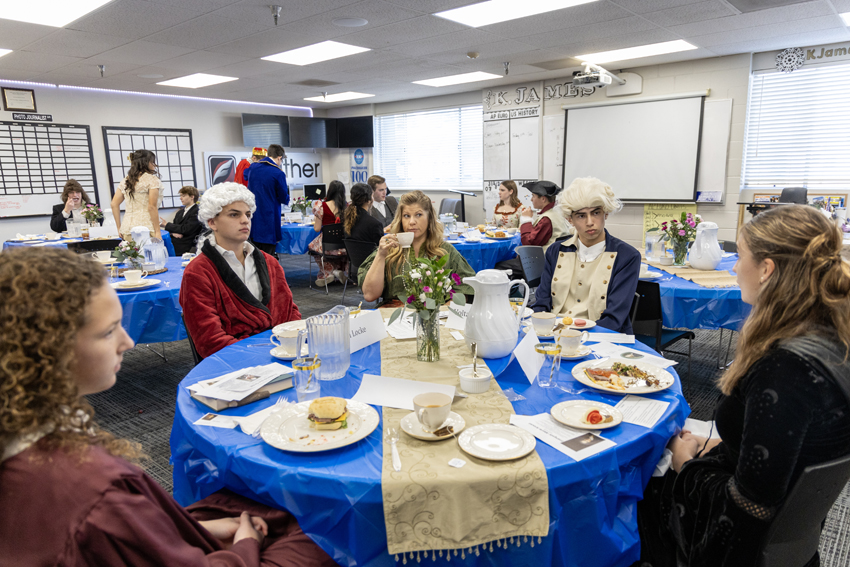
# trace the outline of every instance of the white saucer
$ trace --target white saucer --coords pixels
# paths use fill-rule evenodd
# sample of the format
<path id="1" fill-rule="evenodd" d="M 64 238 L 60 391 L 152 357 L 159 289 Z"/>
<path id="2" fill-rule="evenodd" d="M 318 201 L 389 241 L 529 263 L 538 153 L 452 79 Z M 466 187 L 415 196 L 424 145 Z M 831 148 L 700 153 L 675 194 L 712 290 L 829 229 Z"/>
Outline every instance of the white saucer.
<path id="1" fill-rule="evenodd" d="M 279 346 L 270 350 L 270 354 L 274 357 L 283 360 L 291 361 L 297 358 L 293 350 L 287 349 L 281 346 Z M 302 347 L 302 356 L 307 356 L 309 353 L 308 345 L 304 344 Z"/>
<path id="2" fill-rule="evenodd" d="M 664 275 L 660 272 L 656 272 L 650 271 L 645 275 L 641 275 L 640 274 L 639 279 L 656 279 L 663 276 Z"/>
<path id="3" fill-rule="evenodd" d="M 588 345 L 583 345 L 573 354 L 565 354 L 563 351 L 563 344 L 562 349 L 561 359 L 576 360 L 584 358 L 590 354 L 591 354 L 591 349 Z"/>
<path id="4" fill-rule="evenodd" d="M 417 439 L 428 441 L 435 441 L 453 438 L 451 434 L 439 437 L 423 429 L 421 424 L 416 418 L 415 411 L 402 418 L 400 422 L 401 429 L 407 434 Z M 454 412 L 450 412 L 449 416 L 444 425 L 445 426 L 452 426 L 454 435 L 458 434 L 465 428 L 465 421 L 462 416 Z"/>
<path id="5" fill-rule="evenodd" d="M 619 410 L 612 406 L 602 403 L 589 400 L 570 400 L 556 404 L 551 408 L 550 413 L 554 419 L 563 424 L 573 428 L 594 430 L 605 429 L 617 426 L 623 421 L 623 415 Z M 607 423 L 593 424 L 589 424 L 583 421 L 583 417 L 589 409 L 597 409 L 601 412 L 610 414 L 613 418 L 613 421 Z"/>
<path id="6" fill-rule="evenodd" d="M 119 291 L 131 291 L 145 289 L 161 283 L 160 279 L 146 278 L 138 284 L 129 284 L 125 281 L 111 284 L 113 288 Z"/>
<path id="7" fill-rule="evenodd" d="M 463 451 L 472 456 L 491 461 L 504 461 L 517 459 L 523 457 L 533 451 L 536 445 L 536 440 L 534 436 L 521 428 L 512 425 L 502 424 L 483 424 L 474 426 L 466 430 L 458 439 L 459 445 Z"/>
<path id="8" fill-rule="evenodd" d="M 281 334 L 287 331 L 298 331 L 302 329 L 306 329 L 306 320 L 294 320 L 296 321 L 291 321 L 275 326 L 272 331 L 273 334 Z"/>

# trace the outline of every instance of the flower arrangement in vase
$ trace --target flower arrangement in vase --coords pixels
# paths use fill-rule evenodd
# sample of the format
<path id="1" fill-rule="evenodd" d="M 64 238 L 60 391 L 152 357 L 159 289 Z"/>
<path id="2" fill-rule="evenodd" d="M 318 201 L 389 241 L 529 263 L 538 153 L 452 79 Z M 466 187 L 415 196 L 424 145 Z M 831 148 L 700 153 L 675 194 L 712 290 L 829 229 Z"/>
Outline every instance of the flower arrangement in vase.
<path id="1" fill-rule="evenodd" d="M 123 240 L 115 249 L 115 255 L 118 260 L 134 267 L 140 267 L 144 261 L 144 257 L 140 250 L 139 246 L 132 240 Z"/>
<path id="2" fill-rule="evenodd" d="M 696 234 L 696 226 L 703 220 L 699 214 L 682 212 L 680 218 L 661 223 L 661 230 L 664 234 L 663 240 L 671 242 L 674 252 L 674 266 L 684 266 L 689 243 L 694 241 Z"/>
<path id="3" fill-rule="evenodd" d="M 307 211 L 312 210 L 312 201 L 308 200 L 303 196 L 295 198 L 291 205 L 292 212 L 299 212 L 303 215 L 306 215 Z"/>
<path id="4" fill-rule="evenodd" d="M 104 216 L 102 211 L 98 205 L 94 204 L 87 204 L 81 211 L 81 215 L 92 225 Z"/>
<path id="5" fill-rule="evenodd" d="M 439 307 L 450 300 L 456 304 L 463 306 L 466 302 L 464 294 L 454 288 L 461 285 L 461 278 L 456 274 L 444 268 L 448 258 L 448 254 L 433 260 L 424 257 L 415 259 L 405 264 L 402 274 L 406 296 L 398 296 L 403 305 L 394 312 L 390 318 L 390 324 L 403 315 L 407 307 L 415 311 L 415 321 L 417 333 L 417 360 L 432 362 L 440 359 L 440 342 Z"/>

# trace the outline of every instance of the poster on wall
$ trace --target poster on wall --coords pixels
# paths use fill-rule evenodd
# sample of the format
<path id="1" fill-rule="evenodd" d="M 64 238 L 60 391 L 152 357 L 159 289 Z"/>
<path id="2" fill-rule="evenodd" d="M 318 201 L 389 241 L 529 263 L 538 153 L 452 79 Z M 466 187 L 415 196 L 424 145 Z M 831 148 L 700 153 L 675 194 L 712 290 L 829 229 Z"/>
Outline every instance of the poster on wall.
<path id="1" fill-rule="evenodd" d="M 290 191 L 306 184 L 322 183 L 322 164 L 320 155 L 311 153 L 286 153 L 285 157 L 281 163 L 281 170 L 285 173 Z M 235 152 L 229 150 L 204 152 L 205 174 L 205 180 L 208 187 L 219 183 L 235 181 L 236 168 L 240 161 L 246 158 L 250 159 L 251 151 L 247 149 L 243 151 Z"/>
<path id="2" fill-rule="evenodd" d="M 358 183 L 366 183 L 370 175 L 368 171 L 368 165 L 371 158 L 371 148 L 358 148 L 350 150 L 350 170 L 351 174 L 350 179 L 351 185 Z M 350 186 L 345 188 L 350 189 Z"/>

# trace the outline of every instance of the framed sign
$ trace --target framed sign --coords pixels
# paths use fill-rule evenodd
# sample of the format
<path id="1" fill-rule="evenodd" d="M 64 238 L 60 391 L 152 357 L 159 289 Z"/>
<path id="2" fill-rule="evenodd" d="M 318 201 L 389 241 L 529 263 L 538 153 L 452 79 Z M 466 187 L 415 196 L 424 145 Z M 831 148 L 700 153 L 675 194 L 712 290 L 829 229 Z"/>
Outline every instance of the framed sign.
<path id="1" fill-rule="evenodd" d="M 18 111 L 37 112 L 34 90 L 0 87 L 2 90 L 2 95 L 4 110 L 9 111 Z"/>

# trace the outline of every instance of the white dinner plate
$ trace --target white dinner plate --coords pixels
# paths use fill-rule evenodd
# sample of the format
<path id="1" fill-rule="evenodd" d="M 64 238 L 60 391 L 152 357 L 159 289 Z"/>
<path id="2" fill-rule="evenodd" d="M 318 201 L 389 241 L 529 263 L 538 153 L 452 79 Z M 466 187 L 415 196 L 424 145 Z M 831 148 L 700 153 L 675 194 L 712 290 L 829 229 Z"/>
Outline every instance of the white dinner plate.
<path id="1" fill-rule="evenodd" d="M 505 424 L 483 424 L 467 428 L 458 438 L 458 443 L 462 450 L 472 456 L 491 461 L 504 461 L 517 459 L 523 457 L 533 451 L 536 445 L 536 438 L 526 431 L 516 426 Z"/>
<path id="2" fill-rule="evenodd" d="M 656 272 L 650 271 L 645 275 L 641 275 L 640 274 L 639 279 L 656 279 L 662 277 L 663 274 L 660 272 Z"/>
<path id="3" fill-rule="evenodd" d="M 557 404 L 551 408 L 550 413 L 555 420 L 563 424 L 573 428 L 594 430 L 611 428 L 620 424 L 623 419 L 622 413 L 614 407 L 607 404 L 596 402 L 589 400 L 569 400 Z M 599 424 L 592 424 L 586 423 L 583 418 L 590 409 L 598 409 L 603 415 L 607 413 L 613 417 L 613 421 Z"/>
<path id="4" fill-rule="evenodd" d="M 581 345 L 576 352 L 572 354 L 568 354 L 563 351 L 564 347 L 562 344 L 561 349 L 561 358 L 569 360 L 576 360 L 584 358 L 592 352 L 590 347 L 586 345 Z"/>
<path id="5" fill-rule="evenodd" d="M 161 283 L 160 279 L 146 278 L 137 284 L 130 284 L 125 281 L 117 282 L 110 285 L 118 291 L 134 291 L 148 288 Z"/>
<path id="6" fill-rule="evenodd" d="M 281 360 L 291 361 L 297 358 L 294 349 L 288 349 L 282 346 L 278 346 L 269 350 L 272 356 Z M 309 353 L 308 344 L 303 344 L 301 352 L 302 356 L 307 356 Z"/>
<path id="7" fill-rule="evenodd" d="M 437 436 L 425 430 L 419 421 L 416 416 L 414 411 L 403 418 L 400 422 L 401 429 L 407 434 L 417 439 L 431 441 L 443 440 L 453 438 L 451 434 L 441 436 Z M 450 412 L 449 416 L 443 426 L 451 426 L 455 435 L 459 434 L 465 428 L 465 421 L 462 416 L 454 412 Z"/>
<path id="8" fill-rule="evenodd" d="M 572 370 L 573 377 L 582 384 L 604 392 L 624 395 L 629 394 L 643 394 L 659 392 L 668 388 L 675 382 L 673 376 L 666 370 L 651 364 L 641 361 L 622 358 L 610 358 L 605 361 L 595 360 L 578 363 Z M 628 385 L 629 378 L 623 378 L 628 383 L 624 390 L 609 387 L 595 382 L 589 378 L 585 372 L 585 368 L 589 367 L 600 368 L 610 368 L 614 362 L 635 366 L 652 375 L 660 381 L 659 386 L 647 386 L 643 383 Z"/>
<path id="9" fill-rule="evenodd" d="M 349 415 L 347 419 L 348 427 L 331 431 L 314 429 L 307 418 L 311 401 L 306 401 L 290 405 L 279 411 L 270 415 L 263 423 L 260 433 L 263 440 L 272 446 L 286 451 L 297 452 L 318 452 L 334 449 L 352 444 L 363 439 L 373 432 L 380 421 L 378 413 L 369 405 L 351 400 L 346 400 Z"/>

